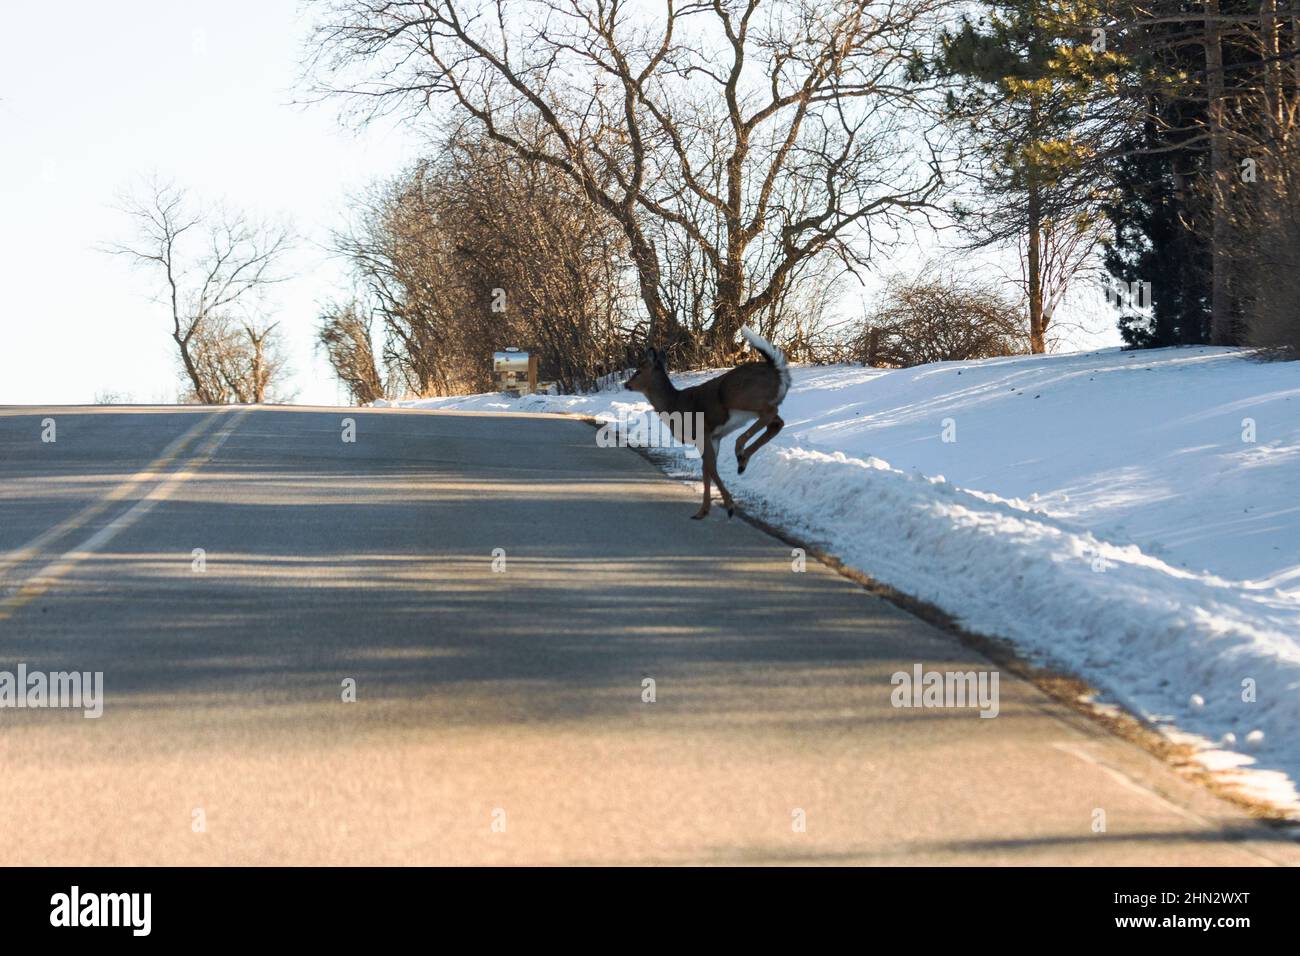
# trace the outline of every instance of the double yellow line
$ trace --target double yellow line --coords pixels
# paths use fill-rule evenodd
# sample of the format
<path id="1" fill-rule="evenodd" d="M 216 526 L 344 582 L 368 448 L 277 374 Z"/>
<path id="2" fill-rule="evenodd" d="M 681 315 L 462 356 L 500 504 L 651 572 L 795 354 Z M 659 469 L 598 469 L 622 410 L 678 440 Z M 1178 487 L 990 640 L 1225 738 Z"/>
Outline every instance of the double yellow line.
<path id="1" fill-rule="evenodd" d="M 0 621 L 6 620 L 18 610 L 46 592 L 79 564 L 135 523 L 189 478 L 216 453 L 251 409 L 246 407 L 232 413 L 230 409 L 221 409 L 206 416 L 167 445 L 156 459 L 94 503 L 42 533 L 22 547 L 0 557 L 0 577 L 41 555 L 48 546 L 92 521 L 114 506 L 132 498 L 139 489 L 152 483 L 152 487 L 128 509 L 74 547 L 22 580 L 13 594 L 0 601 Z M 193 454 L 182 462 L 187 449 L 204 437 L 208 438 Z M 225 419 L 225 426 L 209 435 L 214 425 Z"/>

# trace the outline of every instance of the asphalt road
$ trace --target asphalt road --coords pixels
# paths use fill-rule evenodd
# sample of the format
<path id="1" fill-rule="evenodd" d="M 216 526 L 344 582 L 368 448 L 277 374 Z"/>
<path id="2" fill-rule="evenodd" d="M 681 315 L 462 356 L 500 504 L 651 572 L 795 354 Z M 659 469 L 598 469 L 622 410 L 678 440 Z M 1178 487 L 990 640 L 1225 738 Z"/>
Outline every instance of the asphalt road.
<path id="1" fill-rule="evenodd" d="M 633 451 L 597 448 L 591 427 L 565 419 L 380 410 L 0 408 L 0 672 L 103 671 L 103 717 L 55 708 L 0 708 L 0 864 L 418 864 L 463 863 L 1274 864 L 1300 861 L 1298 847 L 1007 672 L 1000 675 L 998 717 L 984 720 L 971 708 L 894 708 L 894 672 L 995 670 L 970 649 L 813 562 L 796 574 L 789 547 L 717 509 L 707 522 L 689 521 L 698 492 L 663 477 Z M 343 418 L 355 419 L 355 442 L 343 442 Z"/>

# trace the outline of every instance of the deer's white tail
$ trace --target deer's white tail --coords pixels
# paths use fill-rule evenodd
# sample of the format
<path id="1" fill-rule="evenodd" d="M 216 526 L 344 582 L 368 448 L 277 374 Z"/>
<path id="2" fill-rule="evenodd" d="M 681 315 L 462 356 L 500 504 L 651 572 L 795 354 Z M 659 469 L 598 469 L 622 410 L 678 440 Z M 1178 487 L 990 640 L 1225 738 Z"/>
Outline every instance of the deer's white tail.
<path id="1" fill-rule="evenodd" d="M 778 404 L 782 401 L 790 385 L 790 375 L 784 353 L 780 349 L 746 326 L 742 326 L 741 333 L 753 348 L 764 356 L 778 371 L 781 379 L 781 389 L 777 400 Z"/>

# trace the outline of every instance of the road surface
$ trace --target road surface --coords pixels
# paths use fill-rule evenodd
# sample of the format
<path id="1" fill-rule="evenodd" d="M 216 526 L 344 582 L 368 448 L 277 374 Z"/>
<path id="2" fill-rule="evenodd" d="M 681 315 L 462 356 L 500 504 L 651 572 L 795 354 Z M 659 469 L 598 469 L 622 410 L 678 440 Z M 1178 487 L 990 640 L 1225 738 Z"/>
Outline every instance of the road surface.
<path id="1" fill-rule="evenodd" d="M 995 670 L 973 651 L 814 562 L 794 572 L 790 547 L 717 509 L 707 522 L 689 521 L 698 492 L 662 476 L 633 451 L 597 447 L 591 427 L 566 419 L 379 409 L 0 408 L 0 670 L 103 672 L 103 716 L 56 708 L 0 709 L 0 864 L 463 864 L 467 863 L 1276 864 L 1300 860 L 1297 847 L 1007 672 L 1000 675 L 998 717 L 967 708 L 895 708 L 890 701 L 895 672 Z"/>

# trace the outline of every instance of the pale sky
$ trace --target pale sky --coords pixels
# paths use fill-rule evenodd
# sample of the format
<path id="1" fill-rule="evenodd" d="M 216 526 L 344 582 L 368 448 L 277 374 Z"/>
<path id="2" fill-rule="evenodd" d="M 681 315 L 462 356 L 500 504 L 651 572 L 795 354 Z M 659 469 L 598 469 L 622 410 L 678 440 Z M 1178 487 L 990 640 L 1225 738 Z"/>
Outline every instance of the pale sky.
<path id="1" fill-rule="evenodd" d="M 380 126 L 358 132 L 339 123 L 337 105 L 294 106 L 307 95 L 297 80 L 310 17 L 294 0 L 227 0 L 220 4 L 132 0 L 76 0 L 58 6 L 58 21 L 41 4 L 7 5 L 0 41 L 0 403 L 88 403 L 101 391 L 128 393 L 138 402 L 175 401 L 178 381 L 167 308 L 151 301 L 159 279 L 95 248 L 129 236 L 129 225 L 116 207 L 118 194 L 152 172 L 186 187 L 200 200 L 226 201 L 255 215 L 288 218 L 304 238 L 290 266 L 299 276 L 273 293 L 300 402 L 336 403 L 345 399 L 312 341 L 319 301 L 345 289 L 345 267 L 319 249 L 342 220 L 347 198 L 376 177 L 392 175 L 420 152 L 416 135 Z"/>
<path id="2" fill-rule="evenodd" d="M 276 288 L 273 301 L 294 375 L 291 387 L 301 403 L 341 403 L 347 399 L 312 342 L 319 302 L 346 291 L 346 268 L 323 249 L 344 218 L 347 198 L 377 178 L 392 175 L 419 155 L 423 140 L 418 132 L 385 124 L 359 131 L 339 121 L 339 104 L 293 105 L 308 96 L 300 81 L 301 61 L 312 14 L 295 0 L 228 0 L 220 5 L 140 0 L 76 0 L 60 5 L 57 24 L 40 4 L 9 5 L 0 37 L 0 395 L 0 404 L 88 403 L 108 391 L 138 402 L 172 402 L 179 383 L 167 307 L 153 301 L 161 277 L 100 251 L 100 245 L 130 238 L 130 225 L 117 207 L 119 195 L 151 174 L 176 183 L 204 202 L 224 201 L 255 216 L 286 218 L 303 237 L 289 267 L 298 277 Z M 1074 343 L 1074 347 L 1117 342 L 1112 323 L 1101 336 Z"/>

